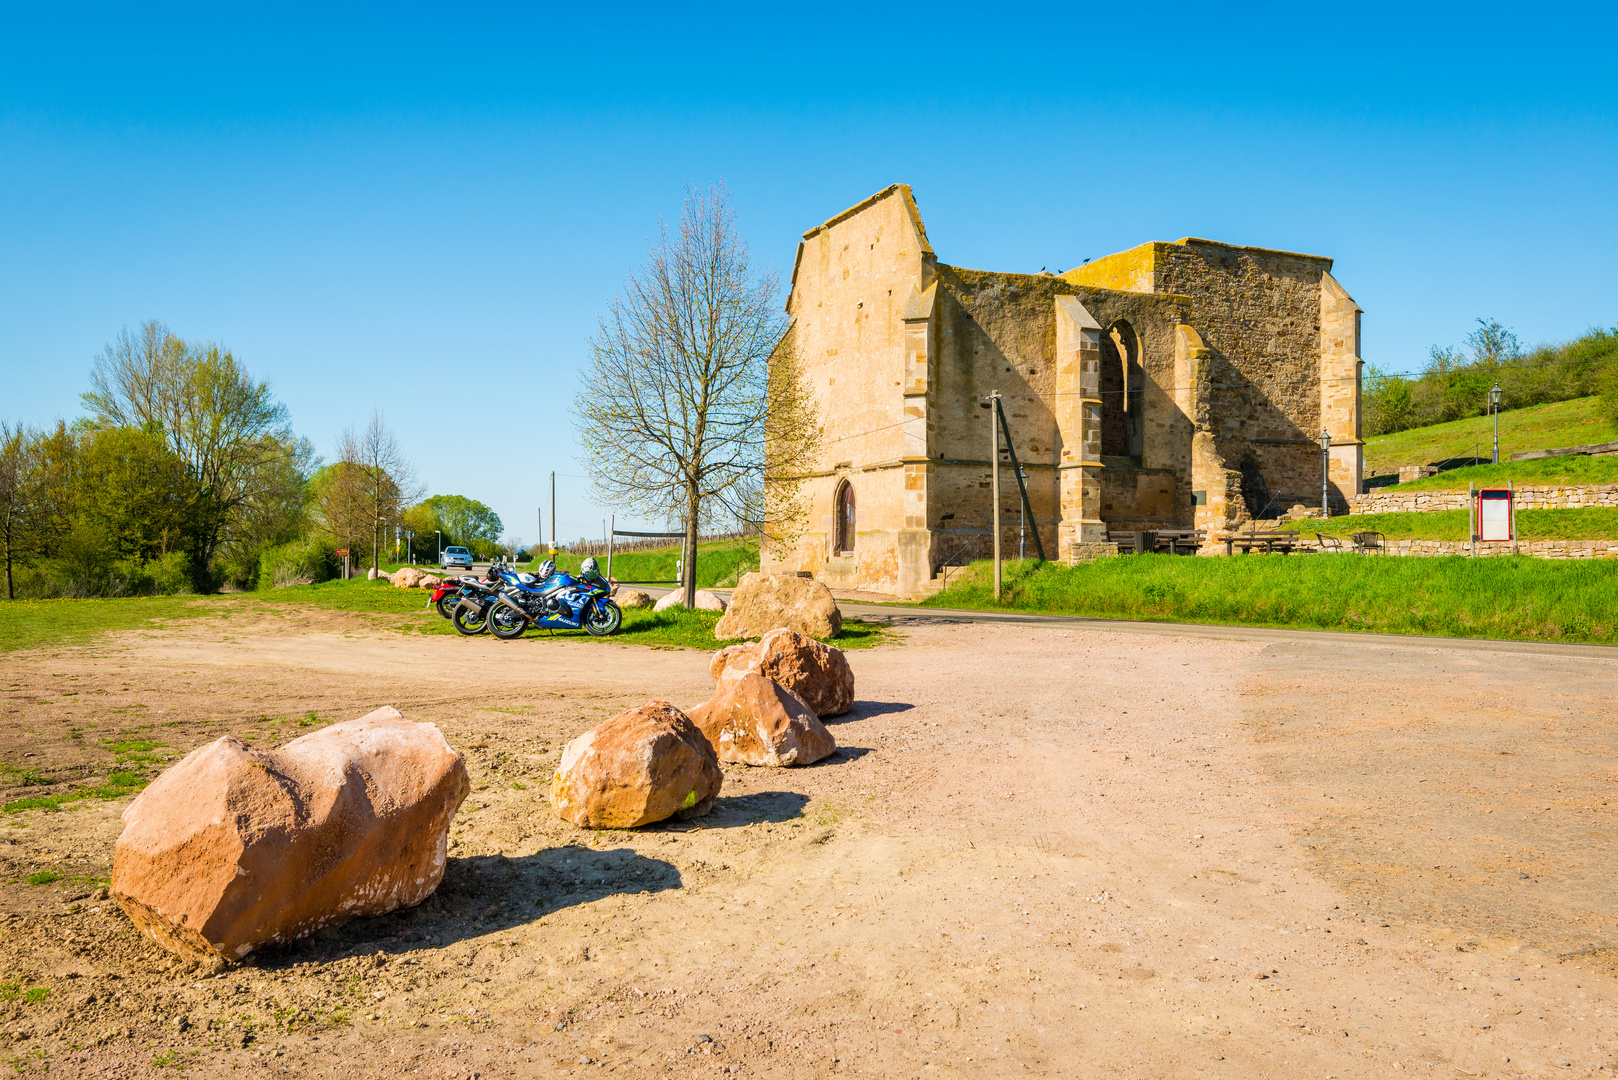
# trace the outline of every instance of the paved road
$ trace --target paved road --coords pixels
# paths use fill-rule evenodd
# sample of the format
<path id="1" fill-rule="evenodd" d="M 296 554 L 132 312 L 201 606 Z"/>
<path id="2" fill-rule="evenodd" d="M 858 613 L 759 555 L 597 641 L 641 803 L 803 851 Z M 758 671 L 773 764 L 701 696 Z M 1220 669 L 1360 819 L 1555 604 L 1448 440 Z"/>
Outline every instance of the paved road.
<path id="1" fill-rule="evenodd" d="M 896 603 L 873 604 L 839 600 L 839 606 L 845 616 L 898 626 L 961 623 L 990 623 L 1067 627 L 1161 636 L 1230 640 L 1276 642 L 1285 641 L 1346 642 L 1443 649 L 1464 652 L 1483 652 L 1618 659 L 1618 647 L 1602 645 L 1340 632 L 1285 628 L 1269 628 L 1190 623 L 1165 623 L 1107 619 L 1024 612 L 998 612 L 918 607 Z M 658 597 L 670 590 L 643 586 L 651 594 Z M 710 590 L 728 599 L 730 589 Z"/>

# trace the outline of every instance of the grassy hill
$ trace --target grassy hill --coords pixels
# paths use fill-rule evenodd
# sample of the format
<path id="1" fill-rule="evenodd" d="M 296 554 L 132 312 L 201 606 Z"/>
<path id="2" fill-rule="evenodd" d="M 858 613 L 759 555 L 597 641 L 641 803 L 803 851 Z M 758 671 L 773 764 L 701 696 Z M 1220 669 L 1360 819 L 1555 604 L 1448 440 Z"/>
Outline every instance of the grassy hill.
<path id="1" fill-rule="evenodd" d="M 1502 465 L 1453 470 L 1410 485 L 1401 485 L 1402 490 L 1465 488 L 1469 482 L 1489 484 L 1512 480 L 1522 483 L 1618 483 L 1618 457 L 1570 457 L 1511 463 L 1506 460 L 1512 452 L 1587 444 L 1618 440 L 1618 428 L 1600 415 L 1596 396 L 1501 412 L 1499 420 Z M 1395 473 L 1401 465 L 1420 464 L 1473 455 L 1490 458 L 1493 420 L 1485 415 L 1366 439 L 1365 449 L 1365 476 L 1370 477 Z"/>

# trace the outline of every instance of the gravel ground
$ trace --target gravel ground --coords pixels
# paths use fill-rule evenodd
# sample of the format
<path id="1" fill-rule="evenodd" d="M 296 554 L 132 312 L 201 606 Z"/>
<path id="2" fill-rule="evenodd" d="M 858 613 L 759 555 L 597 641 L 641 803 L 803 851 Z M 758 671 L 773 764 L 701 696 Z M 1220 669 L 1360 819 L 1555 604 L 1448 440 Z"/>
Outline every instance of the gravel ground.
<path id="1" fill-rule="evenodd" d="M 559 748 L 594 722 L 655 697 L 690 706 L 709 695 L 706 653 L 586 643 L 403 636 L 334 612 L 194 624 L 7 656 L 0 744 L 8 802 L 73 776 L 105 774 L 117 752 L 160 760 L 229 731 L 269 745 L 386 703 L 439 726 L 467 758 L 475 789 L 457 819 L 445 885 L 420 908 L 347 925 L 221 971 L 183 963 L 142 940 L 94 888 L 107 874 L 123 801 L 90 801 L 0 820 L 0 1058 L 20 1071 L 70 1076 L 443 1076 L 1050 1076 L 1157 1077 L 1560 1076 L 1618 1069 L 1618 901 L 1612 887 L 1616 660 L 1601 652 L 1557 654 L 1302 635 L 1227 636 L 1001 624 L 907 625 L 894 645 L 851 653 L 860 704 L 830 724 L 840 753 L 804 770 L 729 769 L 715 813 L 696 822 L 596 834 L 558 822 L 543 799 Z"/>

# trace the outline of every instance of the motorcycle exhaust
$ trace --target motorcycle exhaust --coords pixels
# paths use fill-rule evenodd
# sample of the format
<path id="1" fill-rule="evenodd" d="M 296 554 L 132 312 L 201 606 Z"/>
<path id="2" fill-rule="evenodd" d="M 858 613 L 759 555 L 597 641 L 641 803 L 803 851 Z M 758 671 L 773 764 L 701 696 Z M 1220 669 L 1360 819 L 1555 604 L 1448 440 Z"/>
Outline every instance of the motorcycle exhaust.
<path id="1" fill-rule="evenodd" d="M 521 616 L 526 621 L 531 622 L 532 620 L 526 611 L 503 593 L 496 596 L 496 602 L 510 608 Z"/>

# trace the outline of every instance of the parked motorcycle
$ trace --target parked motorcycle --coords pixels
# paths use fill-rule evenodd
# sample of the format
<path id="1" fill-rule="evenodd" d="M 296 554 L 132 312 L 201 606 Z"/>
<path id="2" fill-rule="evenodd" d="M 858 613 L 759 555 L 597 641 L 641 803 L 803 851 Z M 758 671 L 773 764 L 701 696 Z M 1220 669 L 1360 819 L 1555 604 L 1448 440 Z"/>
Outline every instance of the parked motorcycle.
<path id="1" fill-rule="evenodd" d="M 488 616 L 495 603 L 495 598 L 499 590 L 507 585 L 502 568 L 492 564 L 482 580 L 468 575 L 461 579 L 450 614 L 451 621 L 457 631 L 468 636 L 474 636 L 488 629 Z"/>
<path id="2" fill-rule="evenodd" d="M 528 627 L 558 629 L 582 629 L 594 636 L 609 636 L 622 626 L 622 611 L 610 597 L 611 584 L 597 572 L 594 559 L 587 559 L 577 578 L 564 572 L 555 572 L 553 563 L 547 562 L 541 569 L 542 576 L 505 572 L 505 586 L 495 595 L 487 616 L 488 629 L 497 637 L 506 640 L 519 638 Z"/>

